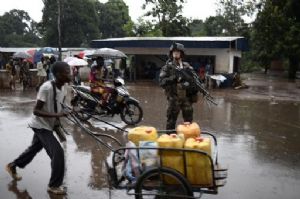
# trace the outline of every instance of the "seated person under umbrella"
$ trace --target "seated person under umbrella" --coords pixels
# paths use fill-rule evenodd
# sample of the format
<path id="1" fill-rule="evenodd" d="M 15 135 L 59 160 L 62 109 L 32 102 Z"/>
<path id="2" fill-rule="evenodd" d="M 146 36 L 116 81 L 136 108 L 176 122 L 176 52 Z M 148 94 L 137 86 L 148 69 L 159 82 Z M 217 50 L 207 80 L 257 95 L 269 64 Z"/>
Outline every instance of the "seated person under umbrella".
<path id="1" fill-rule="evenodd" d="M 96 64 L 94 65 L 92 65 L 91 70 L 89 77 L 90 84 L 91 90 L 94 93 L 98 95 L 102 98 L 102 105 L 107 105 L 111 94 L 111 89 L 108 87 L 106 85 L 104 81 L 105 80 L 106 72 L 107 72 L 104 66 L 104 61 L 103 57 L 100 57 L 100 56 L 96 58 Z"/>

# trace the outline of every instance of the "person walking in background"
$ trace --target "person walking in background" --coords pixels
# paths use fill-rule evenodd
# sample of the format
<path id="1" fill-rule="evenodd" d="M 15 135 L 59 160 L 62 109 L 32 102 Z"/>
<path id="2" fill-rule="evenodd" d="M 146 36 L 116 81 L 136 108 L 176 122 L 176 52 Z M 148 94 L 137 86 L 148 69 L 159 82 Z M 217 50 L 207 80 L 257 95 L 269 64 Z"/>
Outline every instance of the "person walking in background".
<path id="1" fill-rule="evenodd" d="M 27 60 L 25 59 L 23 59 L 21 63 L 20 71 L 19 75 L 20 83 L 22 84 L 24 79 L 27 77 L 25 77 L 26 73 L 25 75 L 27 69 L 27 67 L 29 71 L 29 66 Z"/>
<path id="2" fill-rule="evenodd" d="M 80 73 L 80 66 L 72 66 L 73 81 L 74 86 L 75 85 L 79 85 L 81 84 Z"/>
<path id="3" fill-rule="evenodd" d="M 47 80 L 54 80 L 54 77 L 52 71 L 53 64 L 56 62 L 56 59 L 54 55 L 52 55 L 49 60 L 49 69 L 50 67 L 49 74 L 49 79 Z"/>
<path id="4" fill-rule="evenodd" d="M 37 63 L 37 68 L 38 84 L 37 89 L 46 81 L 46 77 L 47 75 L 46 71 L 44 67 L 44 57 L 42 57 L 40 61 L 40 62 Z"/>
<path id="5" fill-rule="evenodd" d="M 31 86 L 30 70 L 30 65 L 29 61 L 25 59 L 24 61 L 23 59 L 23 62 L 20 72 L 22 74 L 21 78 L 22 80 L 21 82 L 23 86 L 23 90 L 24 90 L 29 87 Z"/>
<path id="6" fill-rule="evenodd" d="M 14 90 L 16 89 L 15 80 L 16 82 L 16 69 L 14 63 L 12 59 L 10 59 L 8 63 L 6 65 L 6 70 L 9 72 L 10 80 L 9 84 L 11 89 Z"/>
<path id="7" fill-rule="evenodd" d="M 205 67 L 205 85 L 207 89 L 209 87 L 210 77 L 213 73 L 213 69 L 211 63 L 211 62 L 209 59 Z"/>
<path id="8" fill-rule="evenodd" d="M 16 59 L 13 61 L 14 69 L 16 73 L 15 77 L 15 81 L 20 80 L 20 73 L 21 63 L 21 59 L 17 58 L 19 59 Z"/>
<path id="9" fill-rule="evenodd" d="M 44 67 L 46 71 L 46 80 L 51 80 L 50 74 L 51 76 L 51 71 L 50 64 L 51 66 L 50 61 L 48 54 L 47 56 L 44 56 Z"/>

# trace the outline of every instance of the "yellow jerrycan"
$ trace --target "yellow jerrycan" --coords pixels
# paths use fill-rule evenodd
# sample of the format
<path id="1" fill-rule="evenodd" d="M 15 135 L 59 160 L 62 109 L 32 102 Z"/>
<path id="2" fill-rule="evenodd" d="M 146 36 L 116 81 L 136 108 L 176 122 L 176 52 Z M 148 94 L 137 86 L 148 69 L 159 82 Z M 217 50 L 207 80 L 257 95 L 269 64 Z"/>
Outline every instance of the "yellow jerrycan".
<path id="1" fill-rule="evenodd" d="M 182 151 L 171 151 L 165 150 L 167 151 L 161 151 L 161 152 L 160 156 L 162 165 L 160 166 L 171 168 L 176 170 L 181 173 L 184 173 L 184 169 L 183 156 Z M 157 141 L 159 147 L 172 148 L 183 148 L 183 147 L 184 142 L 178 135 L 174 134 L 169 135 L 165 134 L 159 137 Z M 170 177 L 165 177 L 165 182 L 171 184 L 175 184 L 177 180 L 175 180 Z"/>
<path id="2" fill-rule="evenodd" d="M 128 135 L 128 140 L 132 142 L 137 146 L 139 146 L 139 142 L 142 141 L 151 141 L 155 142 L 157 140 L 158 136 L 156 128 L 148 126 L 138 126 L 140 127 L 136 127 L 129 130 Z"/>
<path id="3" fill-rule="evenodd" d="M 193 123 L 187 122 L 182 123 L 184 124 L 180 124 L 178 125 L 176 130 L 177 134 L 183 134 L 186 141 L 189 138 L 195 138 L 200 136 L 201 132 L 200 128 L 198 124 L 194 122 Z"/>
<path id="4" fill-rule="evenodd" d="M 188 181 L 193 185 L 200 185 L 204 187 L 208 187 L 212 186 L 213 181 L 211 165 L 210 159 L 206 156 L 202 154 L 194 152 L 187 152 L 186 156 L 187 174 Z M 187 139 L 184 145 L 185 149 L 194 149 L 203 151 L 207 153 L 211 156 L 212 151 L 211 142 L 210 138 L 196 137 L 198 138 L 191 138 Z"/>

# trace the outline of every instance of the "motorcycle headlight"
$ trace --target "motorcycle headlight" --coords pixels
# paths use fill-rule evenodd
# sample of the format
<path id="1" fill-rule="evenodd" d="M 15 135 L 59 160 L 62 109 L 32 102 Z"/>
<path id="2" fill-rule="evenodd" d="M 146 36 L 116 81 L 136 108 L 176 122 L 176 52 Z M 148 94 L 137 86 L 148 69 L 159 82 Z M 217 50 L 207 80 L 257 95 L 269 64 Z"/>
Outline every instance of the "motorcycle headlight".
<path id="1" fill-rule="evenodd" d="M 118 95 L 116 100 L 117 102 L 121 102 L 123 99 L 123 97 L 119 95 Z"/>

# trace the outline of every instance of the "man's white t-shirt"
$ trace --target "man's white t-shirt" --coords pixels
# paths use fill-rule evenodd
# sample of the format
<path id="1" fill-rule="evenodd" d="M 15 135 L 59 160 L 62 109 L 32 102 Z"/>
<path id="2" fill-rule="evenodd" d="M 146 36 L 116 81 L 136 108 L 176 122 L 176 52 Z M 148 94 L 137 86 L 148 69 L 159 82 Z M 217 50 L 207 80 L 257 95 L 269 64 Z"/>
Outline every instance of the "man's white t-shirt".
<path id="1" fill-rule="evenodd" d="M 51 113 L 55 113 L 54 108 L 54 101 L 53 97 L 54 97 L 53 87 L 51 81 L 47 81 L 40 87 L 37 96 L 37 100 L 43 101 L 44 103 L 42 110 L 43 111 Z M 41 117 L 34 115 L 33 115 L 29 124 L 30 128 L 42 129 L 46 129 L 52 131 L 53 131 L 54 126 L 56 118 L 45 117 Z M 55 86 L 56 92 L 57 112 L 61 112 L 62 108 L 61 104 L 62 104 L 66 95 L 66 91 L 65 86 L 62 86 L 61 90 L 60 90 L 56 87 Z"/>

